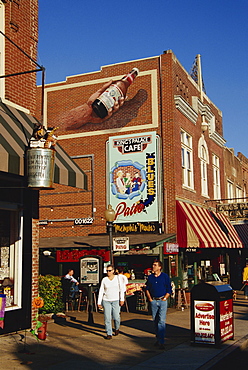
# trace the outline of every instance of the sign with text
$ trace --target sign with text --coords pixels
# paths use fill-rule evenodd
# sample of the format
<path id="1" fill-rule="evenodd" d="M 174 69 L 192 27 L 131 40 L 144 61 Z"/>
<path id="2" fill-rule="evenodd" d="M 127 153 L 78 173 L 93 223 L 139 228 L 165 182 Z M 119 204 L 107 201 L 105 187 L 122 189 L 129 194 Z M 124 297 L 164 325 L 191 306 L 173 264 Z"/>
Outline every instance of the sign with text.
<path id="1" fill-rule="evenodd" d="M 232 299 L 228 299 L 230 300 L 221 301 L 220 304 L 220 337 L 222 342 L 223 342 L 234 337 L 233 315 L 233 303 Z"/>
<path id="2" fill-rule="evenodd" d="M 127 237 L 116 237 L 114 238 L 113 239 L 113 251 L 128 251 L 129 249 L 129 238 Z"/>
<path id="3" fill-rule="evenodd" d="M 248 218 L 248 202 L 244 202 L 242 203 L 232 203 L 222 204 L 218 204 L 216 208 L 218 213 L 223 213 L 228 217 L 231 219 L 241 218 L 244 219 Z"/>
<path id="4" fill-rule="evenodd" d="M 122 223 L 113 224 L 114 230 L 117 234 L 119 232 L 122 233 L 130 234 L 141 233 L 159 233 L 160 228 L 160 224 L 155 222 L 148 222 L 144 223 L 138 222 L 136 223 L 126 223 L 120 224 Z"/>
<path id="5" fill-rule="evenodd" d="M 108 262 L 110 259 L 110 255 L 109 251 L 103 250 L 57 250 L 56 253 L 56 262 L 78 262 L 82 256 L 92 255 L 101 256 L 104 262 Z"/>
<path id="6" fill-rule="evenodd" d="M 195 337 L 195 343 L 201 343 L 205 342 L 211 344 L 215 344 L 215 302 L 213 301 L 206 301 L 194 300 L 194 309 Z"/>
<path id="7" fill-rule="evenodd" d="M 164 254 L 178 254 L 179 252 L 179 244 L 175 243 L 169 243 L 165 242 L 164 245 Z"/>
<path id="8" fill-rule="evenodd" d="M 115 224 L 131 223 L 133 224 L 138 223 L 142 224 L 159 221 L 159 210 L 158 199 L 160 191 L 160 184 L 158 166 L 158 138 L 155 132 L 142 133 L 110 137 L 108 144 L 108 161 L 107 165 L 108 171 L 107 181 L 108 195 L 108 203 L 112 205 L 116 213 Z"/>

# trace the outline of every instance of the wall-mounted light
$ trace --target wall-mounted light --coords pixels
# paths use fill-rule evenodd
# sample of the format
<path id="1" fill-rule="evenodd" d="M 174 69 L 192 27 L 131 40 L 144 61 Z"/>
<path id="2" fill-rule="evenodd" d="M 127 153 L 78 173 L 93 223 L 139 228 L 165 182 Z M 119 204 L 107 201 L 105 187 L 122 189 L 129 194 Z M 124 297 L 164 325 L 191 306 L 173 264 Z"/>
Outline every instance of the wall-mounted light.
<path id="1" fill-rule="evenodd" d="M 45 256 L 49 256 L 53 253 L 51 251 L 45 250 L 44 252 L 43 250 L 43 255 Z"/>
<path id="2" fill-rule="evenodd" d="M 201 127 L 203 134 L 206 130 L 207 132 L 208 126 L 208 125 L 206 121 L 205 120 L 205 115 L 204 114 L 200 117 L 202 117 Z"/>

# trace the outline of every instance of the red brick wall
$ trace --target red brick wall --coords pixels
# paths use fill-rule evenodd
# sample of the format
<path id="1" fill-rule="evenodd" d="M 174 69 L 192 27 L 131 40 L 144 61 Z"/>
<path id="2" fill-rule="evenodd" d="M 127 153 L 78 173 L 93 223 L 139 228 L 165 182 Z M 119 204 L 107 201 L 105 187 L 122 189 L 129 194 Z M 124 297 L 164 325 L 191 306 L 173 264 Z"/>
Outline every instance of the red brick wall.
<path id="1" fill-rule="evenodd" d="M 10 39 L 36 61 L 37 55 L 38 31 L 38 0 L 31 0 L 29 1 L 21 0 L 16 2 L 12 1 L 7 1 L 5 5 L 5 33 Z M 36 89 L 36 72 L 27 74 L 10 77 L 5 77 L 5 99 L 22 106 L 30 110 L 31 114 L 35 114 L 36 102 L 36 97 L 35 93 Z M 33 70 L 37 68 L 35 64 L 16 47 L 9 41 L 5 38 L 5 75 L 9 74 Z"/>
<path id="2" fill-rule="evenodd" d="M 40 233 L 41 237 L 80 235 L 105 232 L 104 212 L 106 207 L 106 142 L 109 136 L 120 135 L 120 128 L 125 130 L 121 134 L 127 134 L 150 131 L 156 131 L 161 138 L 162 160 L 161 168 L 163 183 L 163 192 L 162 197 L 164 214 L 163 219 L 165 233 L 176 233 L 176 214 L 175 207 L 177 198 L 187 199 L 202 204 L 207 199 L 201 195 L 200 180 L 200 161 L 198 157 L 198 142 L 202 134 L 200 113 L 195 125 L 175 108 L 174 95 L 181 95 L 192 107 L 192 97 L 197 96 L 200 100 L 200 93 L 195 82 L 191 79 L 172 52 L 168 52 L 158 57 L 150 58 L 102 67 L 101 71 L 70 77 L 63 83 L 46 85 L 47 101 L 47 120 L 49 125 L 55 125 L 59 127 L 58 133 L 62 138 L 58 141 L 71 156 L 79 155 L 94 154 L 94 192 L 96 212 L 96 219 L 92 226 L 72 227 L 74 222 L 56 222 L 41 228 Z M 61 119 L 63 113 L 84 103 L 103 83 L 98 81 L 94 84 L 89 83 L 84 86 L 72 85 L 73 84 L 117 76 L 122 76 L 134 67 L 138 67 L 141 73 L 134 83 L 128 90 L 128 98 L 123 107 L 108 120 L 101 124 L 88 123 L 76 130 L 66 128 Z M 91 213 L 91 206 L 92 192 L 89 172 L 89 191 L 85 193 L 78 193 L 74 190 L 57 186 L 50 192 L 41 192 L 40 203 L 42 207 L 40 213 L 40 219 L 51 219 L 52 212 L 52 219 L 86 217 Z M 194 192 L 182 188 L 181 148 L 180 133 L 181 127 L 193 137 L 194 173 Z M 213 141 L 206 132 L 204 136 L 208 146 L 210 161 L 208 169 L 209 199 L 213 198 L 213 185 L 212 152 L 219 156 L 223 168 L 223 157 L 222 148 Z M 216 119 L 216 130 L 221 136 L 222 132 L 222 124 L 221 115 L 217 108 L 207 99 L 203 103 L 209 106 Z M 83 170 L 89 170 L 89 160 L 81 159 L 76 161 Z M 153 125 L 153 112 L 158 109 L 157 126 Z M 155 83 L 153 83 L 149 71 L 156 71 Z M 64 140 L 62 135 L 72 135 L 79 134 L 83 137 L 70 137 Z M 151 105 L 153 93 L 157 94 L 155 105 Z M 56 205 L 51 213 L 50 204 Z M 83 204 L 72 207 L 73 202 Z M 40 94 L 39 87 L 37 91 L 38 101 Z M 224 179 L 221 185 L 224 192 Z M 136 130 L 139 125 L 140 129 Z"/>

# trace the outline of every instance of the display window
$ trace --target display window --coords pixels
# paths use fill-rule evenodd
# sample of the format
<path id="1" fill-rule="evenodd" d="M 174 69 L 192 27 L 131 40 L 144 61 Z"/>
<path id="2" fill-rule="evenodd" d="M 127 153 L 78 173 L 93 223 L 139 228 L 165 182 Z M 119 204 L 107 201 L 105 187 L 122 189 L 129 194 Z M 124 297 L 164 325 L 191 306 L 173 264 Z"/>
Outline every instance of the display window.
<path id="1" fill-rule="evenodd" d="M 18 211 L 0 209 L 0 291 L 6 295 L 6 309 L 9 310 L 21 307 L 21 293 L 22 271 L 22 222 L 22 217 Z"/>

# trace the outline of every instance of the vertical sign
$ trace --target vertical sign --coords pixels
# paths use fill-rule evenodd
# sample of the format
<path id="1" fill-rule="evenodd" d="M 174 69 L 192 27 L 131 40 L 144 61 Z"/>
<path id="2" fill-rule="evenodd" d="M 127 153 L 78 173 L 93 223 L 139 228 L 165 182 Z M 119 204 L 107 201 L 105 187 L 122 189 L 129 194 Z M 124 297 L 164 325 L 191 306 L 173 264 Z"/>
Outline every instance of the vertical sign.
<path id="1" fill-rule="evenodd" d="M 116 214 L 116 218 L 115 223 L 146 223 L 159 221 L 158 192 L 158 157 L 156 132 L 147 132 L 137 134 L 117 136 L 109 138 L 108 168 L 109 173 L 107 177 L 107 183 L 109 198 L 108 200 L 115 210 Z"/>
<path id="2" fill-rule="evenodd" d="M 229 339 L 233 338 L 234 334 L 233 321 L 233 303 L 232 299 L 228 299 L 230 300 L 221 301 L 220 304 L 220 333 L 221 341 L 223 342 Z"/>

